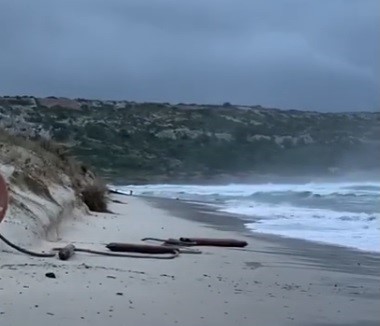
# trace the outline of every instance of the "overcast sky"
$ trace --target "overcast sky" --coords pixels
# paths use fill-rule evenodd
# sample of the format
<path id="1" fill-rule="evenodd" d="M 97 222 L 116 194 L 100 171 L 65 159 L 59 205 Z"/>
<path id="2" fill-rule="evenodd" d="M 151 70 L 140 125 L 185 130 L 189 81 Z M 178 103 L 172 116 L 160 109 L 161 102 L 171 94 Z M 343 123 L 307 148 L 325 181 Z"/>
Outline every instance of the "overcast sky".
<path id="1" fill-rule="evenodd" d="M 380 110 L 380 0 L 374 0 L 201 0 L 63 0 L 0 0 L 0 95 L 15 95 L 56 96 L 145 101 L 212 103 L 258 104 L 270 107 L 332 111 Z"/>

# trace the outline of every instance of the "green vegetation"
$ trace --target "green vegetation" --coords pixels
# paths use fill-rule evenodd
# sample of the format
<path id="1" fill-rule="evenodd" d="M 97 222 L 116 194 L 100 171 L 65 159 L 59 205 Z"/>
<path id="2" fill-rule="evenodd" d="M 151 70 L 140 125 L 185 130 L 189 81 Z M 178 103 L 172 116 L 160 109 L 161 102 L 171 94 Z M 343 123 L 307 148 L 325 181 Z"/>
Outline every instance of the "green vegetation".
<path id="1" fill-rule="evenodd" d="M 83 201 L 88 207 L 91 211 L 100 212 L 108 212 L 107 205 L 107 189 L 104 183 L 98 180 L 92 184 L 85 187 L 81 192 Z"/>
<path id="2" fill-rule="evenodd" d="M 96 169 L 101 175 L 119 179 L 123 178 L 131 181 L 189 179 L 210 177 L 223 174 L 240 175 L 267 173 L 287 175 L 292 174 L 326 174 L 330 171 L 365 169 L 374 169 L 378 167 L 380 148 L 380 113 L 347 113 L 337 114 L 266 109 L 259 106 L 239 108 L 227 103 L 220 106 L 188 105 L 184 104 L 172 105 L 165 103 L 145 103 L 79 100 L 81 110 L 71 109 L 58 105 L 52 108 L 42 107 L 36 99 L 37 106 L 32 108 L 27 106 L 15 112 L 4 97 L 0 106 L 2 114 L 0 123 L 12 130 L 20 129 L 20 121 L 16 122 L 15 116 L 23 119 L 25 132 L 35 136 L 46 134 L 56 141 L 66 143 L 72 154 Z M 16 107 L 20 109 L 20 101 Z"/>

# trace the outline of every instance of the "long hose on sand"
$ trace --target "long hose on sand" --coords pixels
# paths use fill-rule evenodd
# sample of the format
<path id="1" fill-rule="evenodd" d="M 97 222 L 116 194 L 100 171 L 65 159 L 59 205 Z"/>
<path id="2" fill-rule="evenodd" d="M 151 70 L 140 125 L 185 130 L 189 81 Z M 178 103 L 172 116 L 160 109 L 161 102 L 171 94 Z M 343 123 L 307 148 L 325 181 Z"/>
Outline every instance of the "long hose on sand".
<path id="1" fill-rule="evenodd" d="M 56 253 L 39 253 L 28 250 L 21 247 L 13 243 L 6 238 L 1 234 L 0 235 L 0 239 L 6 243 L 8 245 L 14 249 L 25 254 L 35 257 L 55 257 L 56 255 Z"/>
<path id="2" fill-rule="evenodd" d="M 180 251 L 176 249 L 173 249 L 173 252 L 166 256 L 148 255 L 141 255 L 125 254 L 109 252 L 95 250 L 83 248 L 75 248 L 74 251 L 77 252 L 82 252 L 87 253 L 104 256 L 119 257 L 134 258 L 157 259 L 173 259 L 179 256 Z M 53 252 L 46 253 L 40 252 L 34 252 L 21 247 L 13 243 L 2 235 L 0 233 L 0 240 L 4 241 L 8 245 L 14 249 L 29 256 L 47 258 L 54 257 L 57 255 L 55 251 L 61 250 L 63 248 L 52 248 Z"/>
<path id="3" fill-rule="evenodd" d="M 138 258 L 159 259 L 173 259 L 179 256 L 179 252 L 180 254 L 179 250 L 173 250 L 173 253 L 171 253 L 167 256 L 147 255 L 141 255 L 125 254 L 108 252 L 100 251 L 89 249 L 79 248 L 75 248 L 74 251 L 79 252 L 83 252 L 98 255 L 116 257 Z M 55 248 L 53 250 L 59 250 L 62 248 Z"/>

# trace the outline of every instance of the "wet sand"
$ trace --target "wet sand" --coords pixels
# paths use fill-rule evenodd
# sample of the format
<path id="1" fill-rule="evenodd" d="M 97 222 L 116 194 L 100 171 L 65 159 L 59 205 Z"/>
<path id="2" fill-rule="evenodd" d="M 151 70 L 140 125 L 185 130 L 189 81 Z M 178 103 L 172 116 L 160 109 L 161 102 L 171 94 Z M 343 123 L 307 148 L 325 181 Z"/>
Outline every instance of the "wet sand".
<path id="1" fill-rule="evenodd" d="M 145 236 L 162 237 L 198 236 L 203 237 L 230 237 L 244 239 L 250 243 L 246 249 L 202 248 L 202 255 L 185 254 L 174 260 L 157 260 L 102 257 L 77 253 L 72 260 L 64 262 L 54 259 L 30 258 L 9 250 L 0 252 L 0 325 L 8 325 L 107 325 L 249 325 L 380 325 L 380 315 L 378 311 L 380 300 L 380 255 L 271 236 L 248 234 L 239 220 L 230 216 L 216 214 L 212 209 L 176 201 L 145 199 L 122 196 L 113 197 L 128 204 L 112 203 L 111 210 L 117 214 L 99 214 L 79 216 L 63 221 L 57 233 L 62 240 L 58 242 L 41 241 L 40 247 L 47 248 L 71 242 L 83 247 L 101 249 L 104 243 L 113 241 L 136 242 Z M 45 272 L 55 272 L 56 279 L 46 278 Z"/>

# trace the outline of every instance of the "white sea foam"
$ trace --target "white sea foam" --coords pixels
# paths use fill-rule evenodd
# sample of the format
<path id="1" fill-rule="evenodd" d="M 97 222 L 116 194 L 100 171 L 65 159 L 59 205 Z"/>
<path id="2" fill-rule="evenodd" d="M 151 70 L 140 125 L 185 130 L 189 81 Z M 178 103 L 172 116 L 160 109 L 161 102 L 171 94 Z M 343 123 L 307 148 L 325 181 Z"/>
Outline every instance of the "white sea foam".
<path id="1" fill-rule="evenodd" d="M 255 222 L 250 223 L 246 223 L 246 227 L 253 231 L 263 233 L 280 235 L 286 237 L 303 239 L 357 248 L 363 250 L 376 251 L 380 251 L 380 213 L 364 213 L 342 212 L 323 209 L 316 209 L 290 206 L 286 205 L 269 205 L 257 203 L 248 207 L 230 205 L 221 211 L 248 216 L 255 217 Z"/>
<path id="2" fill-rule="evenodd" d="M 257 184 L 203 185 L 147 185 L 119 187 L 126 192 L 133 190 L 135 195 L 175 198 L 212 204 L 224 212 L 236 214 L 244 216 L 244 220 L 253 220 L 246 223 L 246 227 L 253 231 L 334 244 L 372 251 L 380 251 L 380 208 L 379 203 L 380 183 L 372 182 L 353 183 L 347 182 L 345 183 L 274 184 Z"/>

